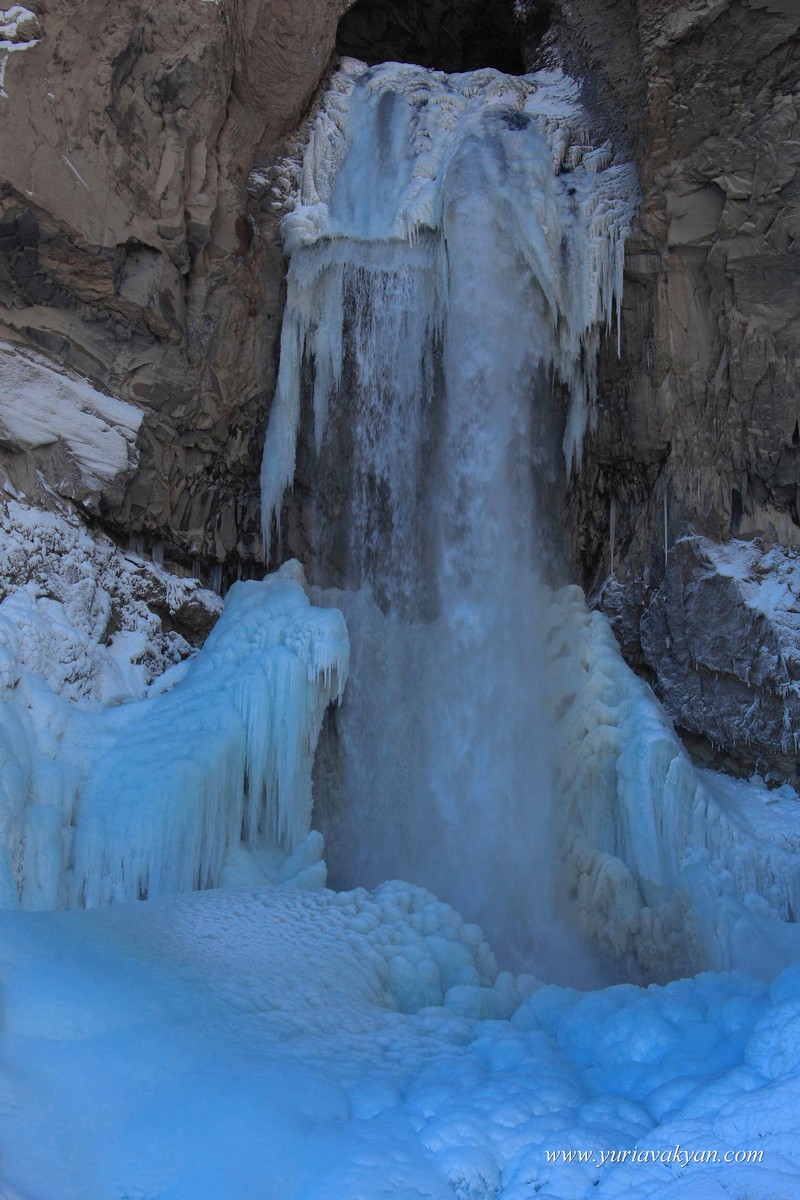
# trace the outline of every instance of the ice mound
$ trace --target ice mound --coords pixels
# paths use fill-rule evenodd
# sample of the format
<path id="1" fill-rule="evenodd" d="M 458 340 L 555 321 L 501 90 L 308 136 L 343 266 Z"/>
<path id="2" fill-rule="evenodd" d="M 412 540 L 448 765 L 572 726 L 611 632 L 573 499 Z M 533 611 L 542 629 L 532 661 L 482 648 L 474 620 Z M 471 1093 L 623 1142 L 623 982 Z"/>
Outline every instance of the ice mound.
<path id="1" fill-rule="evenodd" d="M 392 883 L 373 893 L 300 892 L 275 888 L 211 891 L 86 912 L 0 914 L 3 1009 L 0 1048 L 4 1068 L 0 1134 L 8 1192 L 42 1200 L 237 1200 L 256 1195 L 281 1200 L 533 1200 L 594 1200 L 625 1195 L 639 1200 L 786 1199 L 795 1194 L 800 1173 L 800 1085 L 797 1080 L 800 967 L 787 969 L 771 987 L 742 975 L 707 975 L 644 989 L 627 985 L 589 994 L 498 975 L 478 932 L 420 888 Z M 446 1003 L 459 987 L 481 989 L 495 1007 L 483 1021 Z"/>

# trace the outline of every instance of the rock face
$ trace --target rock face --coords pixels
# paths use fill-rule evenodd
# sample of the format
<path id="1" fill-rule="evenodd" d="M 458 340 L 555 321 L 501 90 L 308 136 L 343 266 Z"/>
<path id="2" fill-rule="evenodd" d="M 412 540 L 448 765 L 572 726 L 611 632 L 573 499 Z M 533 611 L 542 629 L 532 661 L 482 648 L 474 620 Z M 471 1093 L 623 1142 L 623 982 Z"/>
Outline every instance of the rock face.
<path id="1" fill-rule="evenodd" d="M 56 363 L 142 411 L 136 451 L 120 485 L 82 500 L 109 527 L 165 543 L 168 557 L 184 565 L 247 562 L 260 555 L 256 482 L 280 316 L 283 267 L 271 219 L 247 196 L 246 183 L 254 162 L 264 163 L 301 117 L 329 61 L 343 0 L 313 0 L 301 6 L 257 0 L 174 0 L 168 6 L 149 0 L 127 7 L 96 0 L 75 23 L 75 6 L 66 0 L 31 0 L 31 10 L 0 10 L 0 331 L 11 343 L 39 350 Z"/>
<path id="2" fill-rule="evenodd" d="M 450 72 L 459 72 L 490 66 L 509 74 L 522 74 L 525 69 L 520 33 L 520 23 L 512 0 L 495 0 L 490 4 L 480 0 L 358 0 L 341 20 L 337 41 L 339 52 L 372 63 L 388 61 L 409 62 Z"/>
<path id="3" fill-rule="evenodd" d="M 679 539 L 670 554 L 666 578 L 650 599 L 639 626 L 643 659 L 652 672 L 662 697 L 696 755 L 729 770 L 759 771 L 779 780 L 789 777 L 796 783 L 800 721 L 800 555 L 781 546 L 764 551 L 758 543 L 733 540 L 723 546 L 704 538 L 692 536 Z"/>
<path id="4" fill-rule="evenodd" d="M 610 572 L 613 511 L 616 586 L 603 593 L 635 666 L 652 654 L 656 626 L 687 603 L 687 570 L 694 581 L 691 604 L 682 612 L 688 640 L 714 640 L 715 604 L 705 602 L 680 537 L 696 531 L 722 543 L 731 536 L 791 547 L 800 546 L 800 409 L 797 390 L 800 359 L 800 113 L 800 5 L 794 0 L 700 0 L 666 4 L 659 0 L 575 0 L 555 6 L 548 51 L 587 77 L 587 95 L 602 105 L 638 160 L 643 194 L 639 225 L 628 244 L 621 359 L 609 347 L 601 363 L 599 416 L 581 476 L 572 480 L 569 502 L 574 562 L 590 592 L 597 595 Z M 678 676 L 675 654 L 669 679 L 657 672 L 668 708 L 680 724 L 688 719 L 681 691 L 694 692 L 696 679 L 686 662 Z M 742 720 L 715 724 L 710 701 L 705 720 L 695 705 L 691 726 L 735 756 Z M 639 621 L 651 604 L 646 635 L 638 639 Z M 776 651 L 766 632 L 760 652 Z M 747 636 L 760 637 L 764 629 L 747 626 Z M 754 743 L 762 747 L 763 734 L 752 728 Z M 756 706 L 769 708 L 766 691 Z"/>

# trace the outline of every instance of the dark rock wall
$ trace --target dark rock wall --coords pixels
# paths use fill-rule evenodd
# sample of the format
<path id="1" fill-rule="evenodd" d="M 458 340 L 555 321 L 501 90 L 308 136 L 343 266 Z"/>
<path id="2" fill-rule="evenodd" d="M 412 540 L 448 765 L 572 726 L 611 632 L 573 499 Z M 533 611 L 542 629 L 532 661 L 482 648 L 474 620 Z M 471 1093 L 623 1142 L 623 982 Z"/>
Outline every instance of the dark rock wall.
<path id="1" fill-rule="evenodd" d="M 359 58 L 371 64 L 388 61 L 409 62 L 449 72 L 459 72 L 490 66 L 509 74 L 522 74 L 525 69 L 521 39 L 521 23 L 512 0 L 496 0 L 489 4 L 482 0 L 358 0 L 341 19 L 337 37 L 337 48 L 340 53 Z"/>
<path id="2" fill-rule="evenodd" d="M 678 683 L 674 672 L 639 636 L 639 623 L 656 597 L 675 613 L 681 606 L 681 569 L 671 561 L 680 537 L 698 532 L 717 540 L 760 538 L 760 544 L 800 548 L 800 173 L 800 4 L 791 0 L 692 0 L 686 4 L 658 0 L 575 0 L 556 6 L 548 50 L 586 78 L 587 97 L 604 106 L 619 141 L 627 142 L 639 165 L 643 197 L 639 221 L 627 247 L 622 359 L 607 345 L 601 361 L 597 426 L 581 474 L 570 483 L 569 513 L 575 571 L 612 617 L 631 662 L 653 678 L 675 720 L 684 720 L 677 695 L 696 686 L 688 674 Z M 715 726 L 711 711 L 723 702 L 720 687 L 705 724 L 697 718 L 698 731 L 736 756 L 746 740 Z M 735 704 L 769 706 L 754 676 Z M 699 624 L 713 619 L 713 605 L 685 614 L 697 637 L 709 637 Z M 615 530 L 615 586 L 610 588 L 612 506 Z M 746 753 L 767 753 L 760 733 Z"/>

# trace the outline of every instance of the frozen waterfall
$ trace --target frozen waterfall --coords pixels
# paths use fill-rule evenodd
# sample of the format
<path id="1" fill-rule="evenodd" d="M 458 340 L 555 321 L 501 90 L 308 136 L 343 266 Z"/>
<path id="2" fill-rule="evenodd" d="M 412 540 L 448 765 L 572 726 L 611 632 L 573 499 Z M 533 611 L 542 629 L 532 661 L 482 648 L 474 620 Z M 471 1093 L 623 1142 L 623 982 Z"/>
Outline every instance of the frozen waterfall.
<path id="1" fill-rule="evenodd" d="M 549 494 L 560 480 L 556 397 L 566 403 L 566 467 L 577 464 L 594 400 L 594 363 L 601 330 L 618 317 L 624 241 L 635 203 L 632 168 L 614 161 L 609 145 L 589 144 L 573 84 L 558 73 L 511 79 L 489 69 L 455 77 L 395 63 L 369 70 L 349 62 L 334 84 L 310 134 L 294 208 L 282 227 L 291 257 L 279 380 L 267 437 L 262 483 L 265 527 L 280 516 L 284 488 L 294 477 L 296 436 L 304 405 L 314 412 L 318 501 L 308 521 L 317 581 L 346 616 L 354 649 L 350 691 L 318 770 L 317 803 L 334 881 L 371 886 L 395 876 L 423 883 L 481 925 L 509 962 L 528 962 L 534 945 L 541 965 L 552 930 L 550 704 L 543 688 L 540 620 L 545 550 L 550 538 Z"/>
<path id="2" fill-rule="evenodd" d="M 150 611 L 130 601 L 140 627 L 119 636 L 120 645 L 104 646 L 99 639 L 108 620 L 109 596 L 100 581 L 128 571 L 132 588 L 142 585 L 134 564 L 106 548 L 105 576 L 100 572 L 102 548 L 65 519 L 12 504 L 3 526 L 5 552 L 43 563 L 45 576 L 0 603 L 0 907 L 35 909 L 92 907 L 231 883 L 293 882 L 294 887 L 325 884 L 319 834 L 310 835 L 312 761 L 325 706 L 341 696 L 347 673 L 348 639 L 340 613 L 312 607 L 304 590 L 302 570 L 291 562 L 263 582 L 239 582 L 229 591 L 224 610 L 199 655 L 164 672 L 148 690 L 107 699 L 108 687 L 138 683 L 131 661 L 123 672 L 125 646 L 141 657 Z M 174 577 L 167 586 L 189 589 Z"/>

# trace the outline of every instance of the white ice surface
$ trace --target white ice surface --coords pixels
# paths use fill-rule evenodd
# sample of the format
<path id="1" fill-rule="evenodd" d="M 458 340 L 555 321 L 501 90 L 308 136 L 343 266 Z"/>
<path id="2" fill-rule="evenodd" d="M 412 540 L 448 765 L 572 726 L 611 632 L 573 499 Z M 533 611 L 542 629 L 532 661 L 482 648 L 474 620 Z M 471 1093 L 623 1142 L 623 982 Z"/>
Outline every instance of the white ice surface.
<path id="1" fill-rule="evenodd" d="M 742 975 L 706 975 L 644 990 L 626 985 L 586 994 L 498 974 L 480 934 L 423 890 L 389 883 L 376 892 L 216 891 L 89 912 L 0 914 L 2 988 L 0 1141 L 7 1184 L 29 1200 L 522 1200 L 594 1200 L 623 1196 L 637 1200 L 792 1200 L 800 1185 L 800 967 L 790 968 L 771 988 Z M 547 1163 L 547 1151 L 592 1151 L 592 1162 Z M 600 1165 L 601 1153 L 636 1149 L 640 1161 Z M 763 1151 L 763 1161 L 742 1165 L 721 1162 L 725 1153 Z M 677 1145 L 682 1156 L 717 1153 L 718 1163 L 673 1161 Z"/>
<path id="2" fill-rule="evenodd" d="M 85 381 L 55 370 L 41 357 L 0 341 L 0 439 L 23 451 L 60 443 L 79 472 L 86 487 L 96 489 L 112 481 L 119 473 L 133 468 L 138 460 L 135 444 L 143 413 L 131 404 L 102 394 Z"/>

